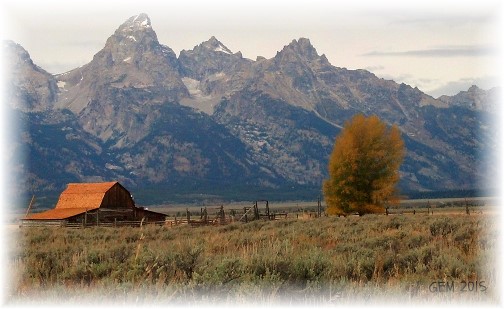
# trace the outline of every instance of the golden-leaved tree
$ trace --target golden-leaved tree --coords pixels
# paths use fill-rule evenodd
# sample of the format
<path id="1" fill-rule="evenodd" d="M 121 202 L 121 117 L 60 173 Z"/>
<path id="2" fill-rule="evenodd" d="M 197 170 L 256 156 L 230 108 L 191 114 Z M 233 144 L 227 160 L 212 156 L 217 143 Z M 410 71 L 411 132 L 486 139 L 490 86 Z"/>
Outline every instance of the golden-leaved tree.
<path id="1" fill-rule="evenodd" d="M 389 205 L 397 204 L 399 200 L 396 185 L 399 180 L 399 168 L 402 163 L 405 153 L 404 143 L 399 130 L 396 126 L 389 127 L 375 115 L 368 117 L 358 114 L 345 124 L 343 129 L 336 139 L 333 151 L 329 161 L 329 178 L 323 182 L 323 191 L 329 214 L 346 214 L 355 213 L 362 214 L 384 212 L 384 208 Z"/>

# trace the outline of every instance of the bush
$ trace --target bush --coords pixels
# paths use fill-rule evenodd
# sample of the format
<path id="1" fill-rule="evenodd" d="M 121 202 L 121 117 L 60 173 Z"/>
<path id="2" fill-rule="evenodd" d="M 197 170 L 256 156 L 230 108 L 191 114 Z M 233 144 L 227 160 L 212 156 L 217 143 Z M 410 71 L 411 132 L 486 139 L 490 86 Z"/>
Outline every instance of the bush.
<path id="1" fill-rule="evenodd" d="M 430 225 L 430 232 L 432 236 L 445 236 L 453 232 L 456 227 L 449 218 L 445 217 L 441 217 L 443 218 L 436 218 Z"/>
<path id="2" fill-rule="evenodd" d="M 209 292 L 216 288 L 221 292 L 231 289 L 248 297 L 255 297 L 247 291 L 258 285 L 261 291 L 307 291 L 331 283 L 339 286 L 343 281 L 349 286 L 394 286 L 447 277 L 457 281 L 479 276 L 495 247 L 499 233 L 497 226 L 489 224 L 482 217 L 470 216 L 445 217 L 368 215 L 363 217 L 323 218 L 312 220 L 290 220 L 274 222 L 258 221 L 245 224 L 239 223 L 218 227 L 197 227 L 182 226 L 174 228 L 148 226 L 141 228 L 122 228 L 71 230 L 58 228 L 36 229 L 23 229 L 12 260 L 19 275 L 19 294 L 42 287 L 51 288 L 63 284 L 72 287 L 85 286 L 117 290 L 141 287 L 155 287 L 155 291 L 164 291 L 170 287 L 183 290 L 197 287 Z"/>

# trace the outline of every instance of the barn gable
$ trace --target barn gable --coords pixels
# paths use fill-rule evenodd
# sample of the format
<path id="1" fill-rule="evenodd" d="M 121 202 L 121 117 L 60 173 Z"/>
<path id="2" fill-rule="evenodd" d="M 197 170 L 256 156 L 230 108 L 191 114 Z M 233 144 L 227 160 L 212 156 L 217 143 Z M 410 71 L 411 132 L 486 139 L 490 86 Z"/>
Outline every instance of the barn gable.
<path id="1" fill-rule="evenodd" d="M 134 203 L 129 192 L 121 185 L 117 182 L 106 182 L 104 183 L 72 183 L 68 184 L 67 189 L 62 192 L 56 205 L 55 209 L 78 208 L 91 210 L 102 207 L 103 208 L 134 208 Z"/>

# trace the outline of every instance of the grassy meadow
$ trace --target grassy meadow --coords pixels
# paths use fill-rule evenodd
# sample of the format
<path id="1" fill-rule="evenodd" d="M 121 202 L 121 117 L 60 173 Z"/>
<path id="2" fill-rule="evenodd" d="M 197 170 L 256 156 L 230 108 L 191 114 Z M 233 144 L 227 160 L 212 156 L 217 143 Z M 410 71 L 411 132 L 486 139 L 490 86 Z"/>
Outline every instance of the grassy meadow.
<path id="1" fill-rule="evenodd" d="M 461 213 L 428 215 L 424 213 L 397 215 L 375 215 L 300 219 L 292 218 L 276 221 L 258 221 L 217 226 L 190 227 L 186 225 L 174 227 L 156 226 L 110 228 L 98 227 L 82 229 L 54 228 L 22 228 L 12 232 L 17 238 L 10 247 L 9 259 L 11 274 L 10 303 L 56 303 L 60 301 L 81 303 L 84 298 L 91 302 L 197 304 L 213 303 L 276 304 L 329 304 L 363 302 L 421 302 L 468 301 L 495 303 L 498 298 L 496 288 L 498 281 L 495 274 L 498 226 L 486 213 L 466 215 Z M 453 283 L 454 291 L 432 291 L 432 281 Z M 468 289 L 467 283 L 478 288 Z"/>

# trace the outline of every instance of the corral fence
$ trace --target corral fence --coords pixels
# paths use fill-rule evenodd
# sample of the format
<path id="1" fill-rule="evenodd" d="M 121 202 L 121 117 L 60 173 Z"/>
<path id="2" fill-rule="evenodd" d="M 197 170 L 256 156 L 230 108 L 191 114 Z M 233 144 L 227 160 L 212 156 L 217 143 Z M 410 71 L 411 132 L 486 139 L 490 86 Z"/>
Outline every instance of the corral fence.
<path id="1" fill-rule="evenodd" d="M 244 207 L 242 211 L 237 209 L 229 209 L 227 213 L 222 205 L 218 208 L 210 209 L 210 211 L 215 210 L 211 215 L 206 207 L 200 209 L 199 215 L 186 209 L 185 217 L 179 213 L 172 218 L 168 217 L 165 222 L 170 226 L 187 225 L 195 226 L 210 225 L 224 225 L 236 222 L 242 222 L 246 223 L 255 220 L 278 220 L 287 218 L 287 213 L 283 212 L 271 212 L 268 206 L 268 202 L 266 200 L 266 208 L 265 213 L 261 213 L 261 212 L 256 201 L 252 207 Z"/>
<path id="2" fill-rule="evenodd" d="M 172 217 L 166 215 L 165 220 L 159 221 L 150 221 L 145 218 L 140 221 L 132 221 L 120 220 L 116 218 L 109 217 L 108 220 L 93 220 L 95 221 L 86 220 L 78 221 L 65 219 L 53 220 L 49 219 L 43 220 L 22 219 L 20 222 L 20 227 L 52 227 L 75 228 L 102 227 L 140 227 L 148 225 L 165 226 L 172 227 L 186 225 L 194 227 L 201 226 L 209 226 L 224 225 L 236 222 L 243 222 L 245 223 L 256 220 L 277 220 L 286 219 L 288 215 L 286 212 L 274 212 L 270 210 L 268 200 L 255 201 L 252 207 L 244 207 L 243 210 L 239 209 L 231 209 L 226 213 L 223 206 L 216 208 L 201 208 L 199 215 L 186 209 L 185 215 L 179 214 Z M 264 202 L 266 207 L 262 212 L 257 203 Z"/>
<path id="3" fill-rule="evenodd" d="M 115 218 L 111 215 L 100 220 L 82 220 L 54 219 L 39 220 L 27 219 L 21 219 L 19 227 L 51 227 L 76 228 L 103 227 L 140 227 L 149 225 L 173 227 L 178 226 L 188 225 L 192 227 L 203 226 L 212 226 L 225 225 L 237 222 L 245 223 L 258 220 L 274 221 L 287 219 L 289 215 L 287 211 L 275 210 L 270 208 L 268 200 L 258 200 L 253 202 L 252 206 L 246 206 L 242 208 L 224 209 L 223 204 L 219 207 L 208 207 L 201 208 L 199 212 L 192 209 L 186 208 L 185 213 L 180 211 L 175 215 L 170 215 L 166 214 L 165 220 L 157 221 L 152 218 L 148 221 L 146 217 L 140 221 L 127 221 L 122 218 L 121 219 Z M 319 198 L 313 210 L 303 209 L 303 217 L 307 216 L 315 218 L 323 216 L 324 211 Z M 287 210 L 292 212 L 292 209 Z M 296 215 L 297 219 L 300 216 Z"/>

